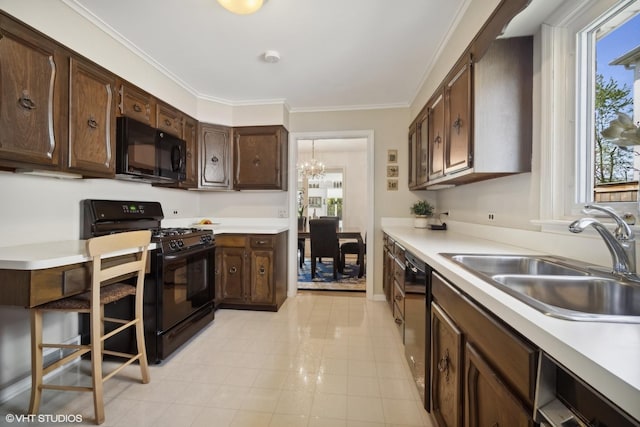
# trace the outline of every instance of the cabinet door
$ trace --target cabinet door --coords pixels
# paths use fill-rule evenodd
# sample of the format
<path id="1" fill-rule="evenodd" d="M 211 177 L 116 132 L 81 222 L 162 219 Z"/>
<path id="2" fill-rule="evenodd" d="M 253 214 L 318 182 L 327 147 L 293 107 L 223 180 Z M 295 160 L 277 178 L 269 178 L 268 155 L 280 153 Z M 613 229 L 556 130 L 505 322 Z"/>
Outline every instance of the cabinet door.
<path id="1" fill-rule="evenodd" d="M 186 180 L 180 183 L 180 187 L 192 188 L 197 186 L 198 178 L 198 168 L 197 157 L 198 150 L 197 127 L 197 120 L 186 116 L 184 123 L 182 138 L 186 141 Z"/>
<path id="2" fill-rule="evenodd" d="M 444 96 L 440 93 L 429 106 L 428 111 L 428 121 L 427 125 L 429 164 L 428 179 L 434 179 L 443 176 L 444 172 L 444 154 L 445 138 L 444 119 L 445 115 L 444 104 Z"/>
<path id="3" fill-rule="evenodd" d="M 234 128 L 234 181 L 233 185 L 235 189 L 286 189 L 286 161 L 287 143 L 286 130 L 280 126 L 264 126 L 260 127 Z"/>
<path id="4" fill-rule="evenodd" d="M 533 421 L 527 410 L 500 380 L 498 375 L 471 344 L 467 343 L 465 349 L 465 427 L 482 427 L 486 426 L 499 427 L 533 427 Z"/>
<path id="5" fill-rule="evenodd" d="M 69 114 L 68 170 L 81 172 L 85 175 L 96 176 L 113 177 L 115 173 L 115 104 L 113 99 L 115 83 L 115 77 L 111 74 L 97 66 L 72 58 L 70 63 Z"/>
<path id="6" fill-rule="evenodd" d="M 408 141 L 408 152 L 409 156 L 408 163 L 408 185 L 410 189 L 415 189 L 418 181 L 417 177 L 418 173 L 418 157 L 417 127 L 414 122 L 409 128 Z"/>
<path id="7" fill-rule="evenodd" d="M 200 162 L 201 166 L 200 183 L 201 187 L 229 188 L 230 184 L 229 172 L 230 160 L 230 128 L 222 126 L 218 126 L 206 124 L 201 124 L 199 133 L 200 143 Z"/>
<path id="8" fill-rule="evenodd" d="M 472 152 L 471 137 L 471 67 L 469 62 L 465 62 L 460 67 L 452 79 L 448 82 L 446 90 L 446 105 L 447 140 L 445 156 L 445 173 L 450 173 L 471 167 Z"/>
<path id="9" fill-rule="evenodd" d="M 272 304 L 274 301 L 273 264 L 273 250 L 252 250 L 250 256 L 251 273 L 250 274 L 250 302 L 256 304 Z"/>
<path id="10" fill-rule="evenodd" d="M 152 127 L 156 127 L 156 108 L 155 101 L 151 95 L 127 83 L 119 83 L 119 94 L 118 111 L 120 115 L 130 117 L 138 121 L 146 124 Z"/>
<path id="11" fill-rule="evenodd" d="M 245 301 L 246 294 L 245 287 L 245 270 L 244 266 L 245 256 L 245 248 L 221 248 L 221 284 L 222 302 L 237 303 L 241 303 Z"/>
<path id="12" fill-rule="evenodd" d="M 4 16 L 0 15 L 0 163 L 9 166 L 19 163 L 36 164 L 56 168 L 60 163 L 60 148 L 66 132 L 66 123 L 64 119 L 66 108 L 66 79 L 68 70 L 63 56 L 55 44 L 33 33 Z"/>
<path id="13" fill-rule="evenodd" d="M 181 138 L 183 133 L 183 114 L 179 111 L 169 105 L 159 102 L 156 107 L 157 109 L 157 129 L 166 132 L 175 136 Z"/>
<path id="14" fill-rule="evenodd" d="M 432 356 L 431 360 L 432 390 L 432 412 L 437 422 L 439 427 L 462 427 L 462 403 L 461 384 L 462 374 L 461 370 L 462 364 L 462 333 L 452 321 L 437 304 L 432 303 Z"/>
<path id="15" fill-rule="evenodd" d="M 416 172 L 417 176 L 416 181 L 416 185 L 420 188 L 424 187 L 427 183 L 429 177 L 428 140 L 428 110 L 419 116 L 417 123 L 417 128 L 416 167 Z"/>

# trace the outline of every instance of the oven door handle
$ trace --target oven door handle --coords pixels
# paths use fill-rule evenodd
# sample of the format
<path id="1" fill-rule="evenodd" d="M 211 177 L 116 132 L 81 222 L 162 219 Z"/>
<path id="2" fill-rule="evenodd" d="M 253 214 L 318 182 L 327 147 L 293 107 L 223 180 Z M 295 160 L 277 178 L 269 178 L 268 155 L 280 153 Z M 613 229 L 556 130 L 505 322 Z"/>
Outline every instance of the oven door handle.
<path id="1" fill-rule="evenodd" d="M 214 245 L 207 245 L 203 247 L 199 247 L 195 249 L 191 249 L 164 256 L 164 261 L 171 261 L 182 258 L 186 256 L 196 255 L 200 253 L 216 249 Z"/>

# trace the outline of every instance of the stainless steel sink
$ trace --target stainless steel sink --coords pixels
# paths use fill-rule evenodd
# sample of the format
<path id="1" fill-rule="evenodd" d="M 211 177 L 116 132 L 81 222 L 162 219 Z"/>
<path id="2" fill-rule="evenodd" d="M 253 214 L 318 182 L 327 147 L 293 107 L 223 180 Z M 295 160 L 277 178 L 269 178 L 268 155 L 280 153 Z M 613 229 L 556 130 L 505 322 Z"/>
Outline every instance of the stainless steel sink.
<path id="1" fill-rule="evenodd" d="M 469 269 L 483 273 L 487 275 L 502 274 L 519 274 L 542 275 L 588 275 L 589 273 L 576 267 L 561 264 L 559 259 L 549 257 L 516 255 L 494 255 L 472 254 L 450 255 L 451 259 Z"/>
<path id="2" fill-rule="evenodd" d="M 592 269 L 586 264 L 558 257 L 546 256 L 479 254 L 444 254 L 443 255 L 494 286 L 538 310 L 550 316 L 571 320 L 630 323 L 640 323 L 640 283 L 624 280 L 612 275 Z"/>

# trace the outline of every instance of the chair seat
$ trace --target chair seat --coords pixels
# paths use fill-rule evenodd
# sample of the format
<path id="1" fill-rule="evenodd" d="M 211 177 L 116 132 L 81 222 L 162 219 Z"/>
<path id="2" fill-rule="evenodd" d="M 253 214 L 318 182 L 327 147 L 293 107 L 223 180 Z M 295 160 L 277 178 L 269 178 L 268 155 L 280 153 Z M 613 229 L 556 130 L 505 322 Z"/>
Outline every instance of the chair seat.
<path id="1" fill-rule="evenodd" d="M 37 307 L 37 308 L 45 310 L 88 310 L 90 307 L 90 292 L 86 292 L 81 294 L 43 304 Z M 102 306 L 119 300 L 130 295 L 135 295 L 136 291 L 135 286 L 122 283 L 113 284 L 101 287 L 100 294 L 100 302 Z"/>
<path id="2" fill-rule="evenodd" d="M 344 253 L 354 254 L 358 254 L 360 250 L 360 246 L 358 242 L 346 242 L 341 245 L 341 251 Z"/>

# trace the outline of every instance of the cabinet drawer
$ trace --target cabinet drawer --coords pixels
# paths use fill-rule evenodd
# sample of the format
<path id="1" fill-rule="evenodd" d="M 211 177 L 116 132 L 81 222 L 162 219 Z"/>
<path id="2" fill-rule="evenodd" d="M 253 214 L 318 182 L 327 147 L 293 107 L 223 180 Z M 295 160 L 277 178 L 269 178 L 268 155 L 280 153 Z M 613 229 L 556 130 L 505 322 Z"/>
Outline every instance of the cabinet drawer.
<path id="1" fill-rule="evenodd" d="M 399 308 L 398 304 L 394 302 L 393 307 L 393 313 L 394 321 L 395 323 L 398 328 L 401 339 L 404 344 L 404 318 L 403 311 Z"/>
<path id="2" fill-rule="evenodd" d="M 246 239 L 245 235 L 221 235 L 216 237 L 216 247 L 245 247 L 246 243 Z"/>
<path id="3" fill-rule="evenodd" d="M 394 244 L 393 252 L 395 257 L 398 261 L 400 264 L 404 265 L 405 259 L 405 248 L 401 246 L 396 242 Z"/>
<path id="4" fill-rule="evenodd" d="M 269 235 L 257 235 L 255 236 L 250 236 L 250 246 L 252 249 L 269 248 L 273 248 L 275 243 L 274 237 Z"/>
<path id="5" fill-rule="evenodd" d="M 149 125 L 150 126 L 155 127 L 155 120 L 156 116 L 155 107 L 155 103 L 151 95 L 132 86 L 124 84 L 120 84 L 119 89 L 119 104 L 118 106 L 120 115 L 130 117 L 138 121 Z"/>
<path id="6" fill-rule="evenodd" d="M 394 280 L 393 293 L 393 300 L 397 307 L 398 312 L 399 311 L 403 319 L 405 316 L 404 312 L 405 302 L 404 300 L 405 296 L 403 290 L 401 290 L 399 285 Z"/>
<path id="7" fill-rule="evenodd" d="M 465 334 L 467 341 L 473 344 L 489 363 L 501 376 L 512 390 L 529 405 L 533 405 L 535 382 L 535 371 L 537 363 L 537 353 L 534 348 L 513 332 L 506 326 L 498 322 L 475 303 L 447 283 L 435 272 L 432 276 L 432 291 L 434 300 L 443 308 Z"/>
<path id="8" fill-rule="evenodd" d="M 395 257 L 393 265 L 393 277 L 395 282 L 397 282 L 400 288 L 404 293 L 405 287 L 405 267 L 404 262 L 402 262 Z"/>

